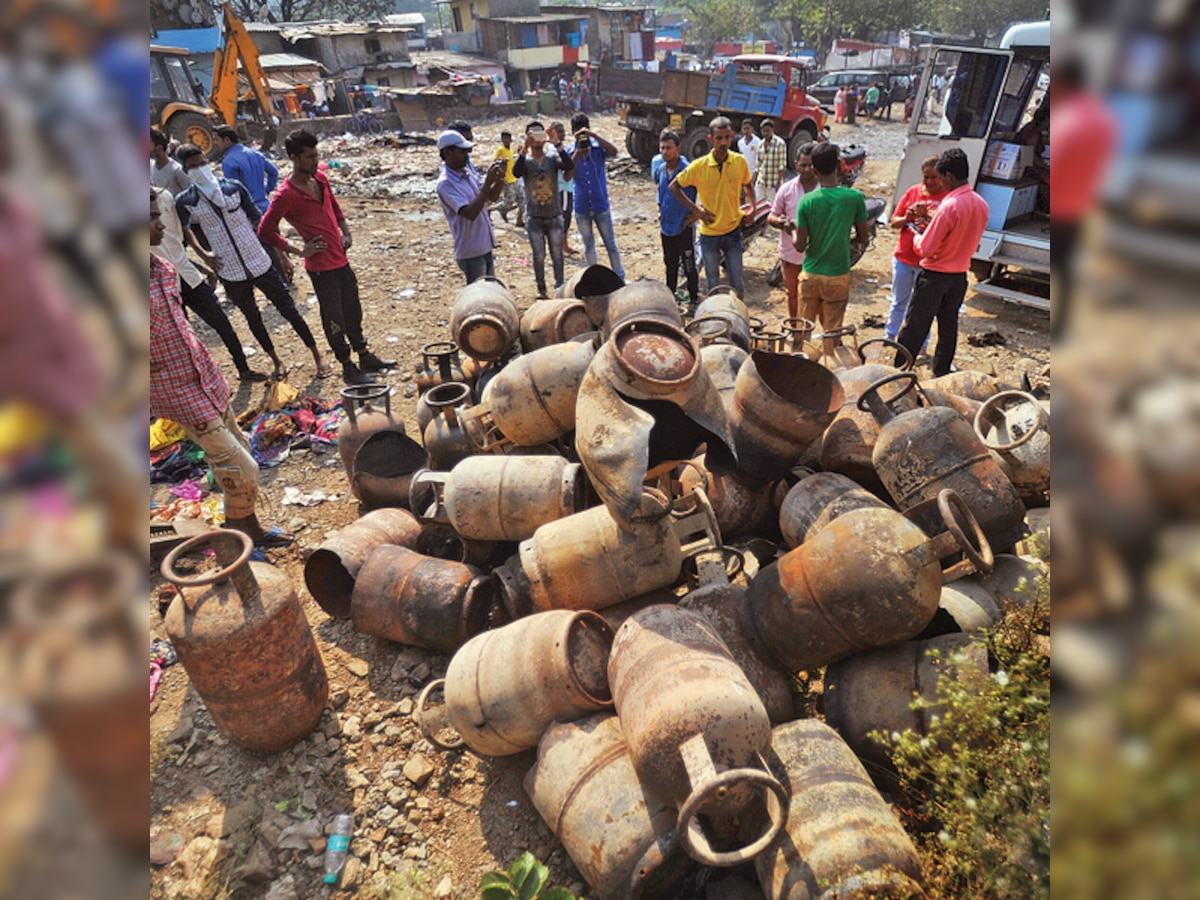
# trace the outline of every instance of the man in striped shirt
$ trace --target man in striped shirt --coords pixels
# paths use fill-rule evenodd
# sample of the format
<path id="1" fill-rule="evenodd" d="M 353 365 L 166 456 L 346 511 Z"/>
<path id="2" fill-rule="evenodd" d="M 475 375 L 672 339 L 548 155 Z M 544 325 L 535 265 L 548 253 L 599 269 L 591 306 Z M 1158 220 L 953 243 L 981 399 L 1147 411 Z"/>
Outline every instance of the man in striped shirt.
<path id="1" fill-rule="evenodd" d="M 773 119 L 763 119 L 760 125 L 762 144 L 759 151 L 757 179 L 756 184 L 762 197 L 768 202 L 773 202 L 776 193 L 786 174 L 787 168 L 787 143 L 776 134 Z"/>

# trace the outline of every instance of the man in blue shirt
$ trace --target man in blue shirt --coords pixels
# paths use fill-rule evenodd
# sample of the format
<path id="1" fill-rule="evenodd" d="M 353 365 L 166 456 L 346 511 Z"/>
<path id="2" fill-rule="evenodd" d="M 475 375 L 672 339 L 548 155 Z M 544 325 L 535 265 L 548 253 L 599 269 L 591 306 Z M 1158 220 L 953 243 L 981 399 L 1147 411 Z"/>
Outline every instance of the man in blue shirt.
<path id="1" fill-rule="evenodd" d="M 270 196 L 274 191 L 278 182 L 278 171 L 274 164 L 260 152 L 243 146 L 234 128 L 227 125 L 220 125 L 214 131 L 216 146 L 221 152 L 222 175 L 226 178 L 238 181 L 246 187 L 260 213 L 264 213 L 268 207 Z"/>
<path id="2" fill-rule="evenodd" d="M 681 152 L 681 137 L 674 129 L 666 128 L 660 134 L 660 154 L 655 156 L 651 165 L 651 175 L 657 186 L 661 237 L 667 285 L 674 294 L 677 288 L 679 267 L 682 262 L 686 276 L 690 310 L 698 304 L 699 280 L 694 248 L 694 223 L 697 219 L 675 197 L 668 188 L 671 182 L 690 162 Z M 685 188 L 685 193 L 692 201 L 696 202 L 696 188 Z"/>
<path id="3" fill-rule="evenodd" d="M 571 118 L 571 127 L 576 141 L 573 156 L 575 168 L 574 210 L 577 226 L 584 243 L 584 251 L 588 265 L 596 265 L 597 257 L 594 228 L 598 230 L 607 250 L 610 267 L 624 281 L 625 275 L 613 230 L 606 176 L 606 159 L 617 155 L 618 151 L 615 145 L 591 131 L 587 114 L 579 113 Z"/>

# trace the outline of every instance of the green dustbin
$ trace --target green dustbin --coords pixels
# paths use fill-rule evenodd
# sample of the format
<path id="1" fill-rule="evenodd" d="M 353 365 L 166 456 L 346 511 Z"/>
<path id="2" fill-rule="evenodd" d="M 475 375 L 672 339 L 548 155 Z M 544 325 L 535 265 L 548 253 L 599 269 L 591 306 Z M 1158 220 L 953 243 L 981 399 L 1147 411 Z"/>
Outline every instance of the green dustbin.
<path id="1" fill-rule="evenodd" d="M 553 91 L 545 90 L 539 94 L 540 106 L 540 112 L 544 115 L 553 115 L 555 111 L 555 95 Z"/>
<path id="2" fill-rule="evenodd" d="M 536 116 L 538 112 L 538 94 L 535 92 L 531 92 L 526 94 L 524 98 L 525 104 L 525 110 L 528 115 L 532 116 Z"/>

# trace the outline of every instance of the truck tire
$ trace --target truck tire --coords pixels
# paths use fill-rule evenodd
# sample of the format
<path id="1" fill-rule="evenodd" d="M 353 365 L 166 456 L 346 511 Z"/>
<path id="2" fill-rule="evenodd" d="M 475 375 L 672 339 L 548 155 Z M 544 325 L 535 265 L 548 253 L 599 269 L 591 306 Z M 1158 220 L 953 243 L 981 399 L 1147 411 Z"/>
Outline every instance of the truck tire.
<path id="1" fill-rule="evenodd" d="M 707 126 L 699 126 L 687 132 L 684 138 L 682 152 L 689 160 L 693 161 L 709 153 L 712 149 L 712 145 L 709 139 Z"/>
<path id="2" fill-rule="evenodd" d="M 210 121 L 204 116 L 198 113 L 184 111 L 173 114 L 167 124 L 167 131 L 169 135 L 182 143 L 191 143 L 196 145 L 207 155 L 212 150 L 214 143 L 213 127 Z"/>
<path id="3" fill-rule="evenodd" d="M 657 140 L 654 135 L 649 132 L 640 130 L 629 130 L 626 136 L 626 148 L 632 158 L 648 163 L 652 161 L 658 149 Z"/>
<path id="4" fill-rule="evenodd" d="M 789 169 L 794 167 L 794 163 L 797 155 L 799 147 L 806 143 L 815 141 L 817 136 L 815 125 L 807 122 L 798 125 L 788 144 L 788 163 Z"/>

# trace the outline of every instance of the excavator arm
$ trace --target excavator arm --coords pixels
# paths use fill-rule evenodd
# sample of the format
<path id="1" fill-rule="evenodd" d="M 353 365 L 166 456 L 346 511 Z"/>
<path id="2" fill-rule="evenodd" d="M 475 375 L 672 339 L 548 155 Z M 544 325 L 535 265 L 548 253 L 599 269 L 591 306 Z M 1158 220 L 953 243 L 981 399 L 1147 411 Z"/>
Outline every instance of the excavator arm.
<path id="1" fill-rule="evenodd" d="M 216 52 L 214 62 L 214 71 L 210 102 L 226 124 L 235 127 L 238 98 L 238 65 L 240 61 L 250 83 L 252 91 L 262 107 L 265 116 L 269 118 L 273 111 L 269 94 L 269 86 L 264 72 L 260 65 L 258 52 L 242 21 L 234 14 L 231 2 L 222 3 L 224 40 Z"/>

